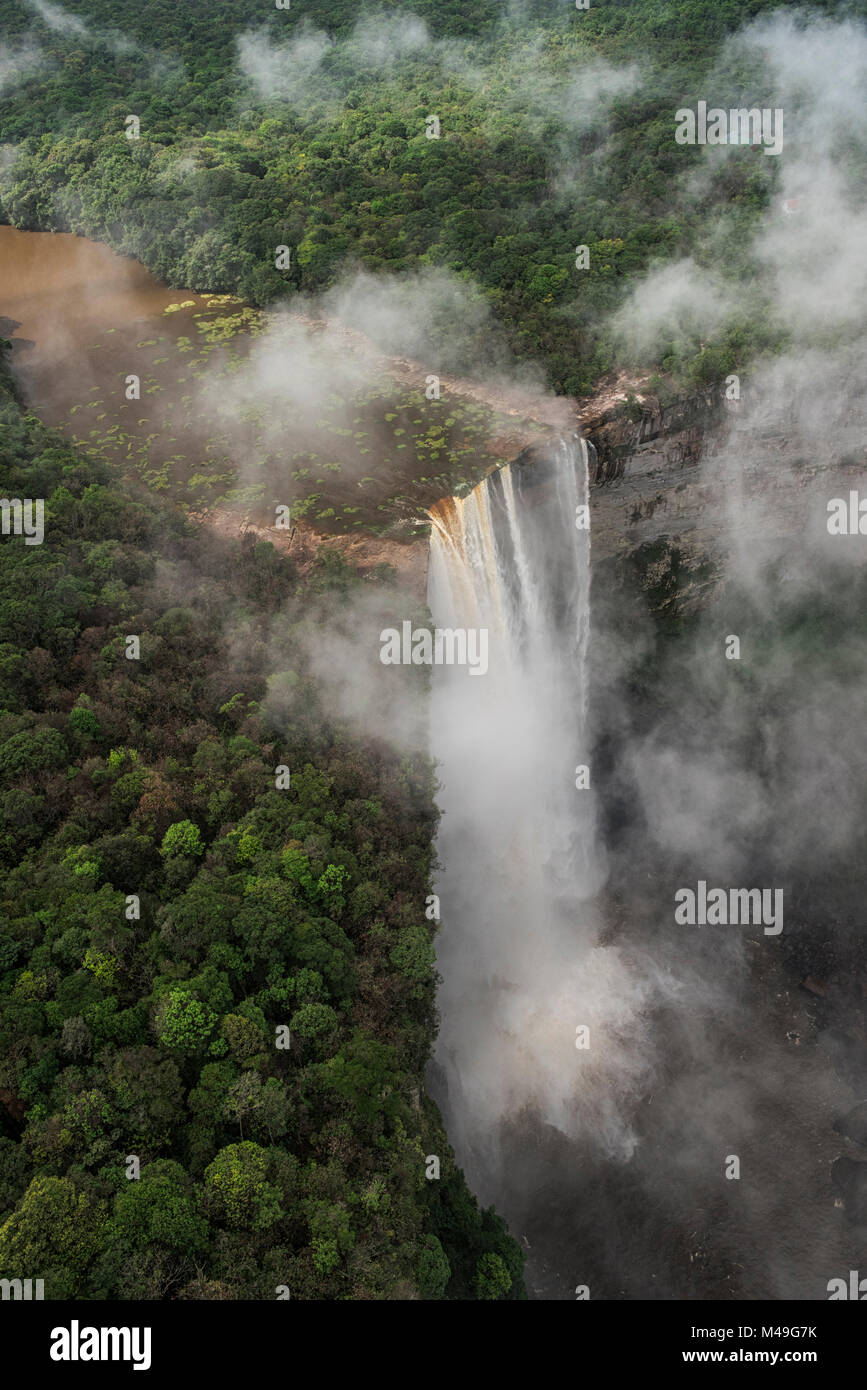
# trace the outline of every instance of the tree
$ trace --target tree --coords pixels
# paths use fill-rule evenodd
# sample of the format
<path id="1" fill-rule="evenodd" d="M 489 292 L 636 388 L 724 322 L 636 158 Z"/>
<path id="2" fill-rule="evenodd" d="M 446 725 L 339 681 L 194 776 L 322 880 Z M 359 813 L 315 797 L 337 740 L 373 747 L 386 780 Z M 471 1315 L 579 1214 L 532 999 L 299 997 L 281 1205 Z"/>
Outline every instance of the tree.
<path id="1" fill-rule="evenodd" d="M 70 712 L 68 722 L 80 746 L 87 747 L 92 740 L 100 736 L 101 730 L 97 718 L 93 711 L 85 706 L 79 705 Z"/>
<path id="2" fill-rule="evenodd" d="M 161 1003 L 157 1013 L 157 1034 L 161 1044 L 173 1051 L 190 1054 L 201 1051 L 207 1043 L 217 1022 L 217 1015 L 206 1005 L 188 993 L 181 987 L 173 989 Z"/>
<path id="3" fill-rule="evenodd" d="M 451 1270 L 445 1253 L 438 1239 L 432 1235 L 428 1235 L 424 1238 L 418 1262 L 417 1280 L 422 1298 L 433 1300 L 442 1298 L 451 1275 Z"/>
<path id="4" fill-rule="evenodd" d="M 435 951 L 428 928 L 420 923 L 404 927 L 397 942 L 390 953 L 390 961 L 407 979 L 417 984 L 429 983 L 432 979 L 435 960 Z"/>
<path id="5" fill-rule="evenodd" d="M 106 1242 L 116 1241 L 124 1250 L 144 1250 L 154 1244 L 162 1244 L 174 1250 L 195 1255 L 206 1248 L 208 1237 L 208 1222 L 197 1207 L 193 1186 L 180 1164 L 169 1160 L 159 1160 L 144 1166 L 139 1179 L 128 1183 L 115 1199 L 113 1213 L 106 1231 Z"/>
<path id="6" fill-rule="evenodd" d="M 337 1026 L 337 1016 L 333 1008 L 323 1003 L 308 1002 L 294 1013 L 290 1021 L 290 1031 L 307 1040 L 316 1040 L 329 1033 Z"/>
<path id="7" fill-rule="evenodd" d="M 183 1085 L 175 1059 L 165 1057 L 154 1047 L 142 1046 L 124 1049 L 115 1055 L 105 1069 L 114 1104 L 122 1119 L 124 1142 L 134 1153 L 150 1155 L 170 1147 L 178 1130 L 184 1124 Z"/>
<path id="8" fill-rule="evenodd" d="M 223 1148 L 204 1172 L 206 1206 L 216 1219 L 230 1227 L 259 1231 L 268 1229 L 284 1216 L 278 1188 L 267 1181 L 269 1163 L 267 1151 L 249 1140 Z"/>
<path id="9" fill-rule="evenodd" d="M 474 1282 L 478 1299 L 492 1301 L 499 1300 L 509 1292 L 512 1284 L 512 1279 L 502 1259 L 497 1254 L 489 1253 L 482 1256 L 477 1263 Z"/>
<path id="10" fill-rule="evenodd" d="M 159 851 L 165 859 L 175 855 L 194 856 L 200 856 L 204 853 L 205 847 L 198 827 L 189 819 L 171 824 L 166 831 Z"/>
<path id="11" fill-rule="evenodd" d="M 0 1278 L 44 1278 L 46 1297 L 63 1299 L 82 1295 L 85 1288 L 83 1276 L 99 1250 L 105 1226 L 106 1210 L 104 1203 L 79 1192 L 68 1178 L 46 1176 L 34 1178 L 15 1210 L 0 1230 Z"/>
<path id="12" fill-rule="evenodd" d="M 225 1016 L 222 1021 L 221 1031 L 228 1044 L 230 1054 L 241 1065 L 249 1065 L 265 1053 L 265 1039 L 260 1028 L 248 1018 L 233 1013 Z"/>
<path id="13" fill-rule="evenodd" d="M 62 735 L 54 728 L 38 727 L 32 730 L 23 730 L 7 739 L 0 750 L 0 774 L 11 778 L 37 770 L 62 768 L 66 761 L 66 748 Z"/>

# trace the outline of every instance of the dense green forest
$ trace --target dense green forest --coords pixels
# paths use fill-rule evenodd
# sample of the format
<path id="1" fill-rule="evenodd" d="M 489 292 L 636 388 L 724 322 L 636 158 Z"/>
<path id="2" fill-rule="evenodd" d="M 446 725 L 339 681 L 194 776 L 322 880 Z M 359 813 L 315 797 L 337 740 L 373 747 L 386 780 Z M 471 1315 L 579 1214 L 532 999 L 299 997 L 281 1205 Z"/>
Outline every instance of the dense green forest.
<path id="1" fill-rule="evenodd" d="M 22 410 L 4 369 L 0 381 L 0 470 L 12 495 L 46 498 L 46 541 L 32 548 L 15 535 L 4 539 L 0 569 L 0 856 L 3 865 L 0 1034 L 0 1277 L 44 1277 L 47 1297 L 270 1298 L 284 1285 L 294 1298 L 523 1298 L 521 1252 L 493 1212 L 480 1213 L 453 1161 L 437 1111 L 424 1096 L 422 1075 L 434 1031 L 433 925 L 425 917 L 436 815 L 432 771 L 424 760 L 360 742 L 330 718 L 305 660 L 305 635 L 325 627 L 360 579 L 338 557 L 324 554 L 305 583 L 270 543 L 223 542 L 146 497 L 135 497 Z M 141 634 L 140 660 L 127 660 L 127 635 Z M 425 1176 L 431 1155 L 441 1159 L 440 1179 Z M 275 769 L 290 768 L 290 786 L 278 790 Z M 140 1180 L 127 1180 L 130 1155 L 141 1163 Z M 278 1029 L 289 1027 L 288 1048 L 277 1045 Z"/>
<path id="2" fill-rule="evenodd" d="M 724 38 L 753 17 L 780 8 L 777 0 L 696 0 L 686 5 L 654 0 L 604 0 L 585 11 L 537 0 L 509 13 L 489 1 L 379 5 L 371 18 L 343 0 L 307 0 L 283 11 L 254 1 L 222 0 L 188 6 L 120 0 L 72 0 L 50 27 L 26 0 L 7 0 L 3 28 L 9 64 L 17 61 L 20 80 L 1 93 L 0 215 L 22 228 L 65 229 L 96 237 L 136 257 L 173 286 L 237 293 L 261 306 L 296 290 L 322 290 L 347 266 L 388 273 L 442 267 L 481 286 L 515 356 L 542 362 L 556 391 L 586 393 L 616 359 L 607 321 L 638 273 L 669 258 L 690 255 L 750 290 L 750 308 L 722 324 L 714 339 L 685 336 L 655 348 L 658 364 L 685 381 L 714 381 L 781 341 L 764 311 L 760 269 L 749 261 L 749 234 L 774 192 L 778 163 L 747 148 L 732 150 L 700 193 L 688 178 L 702 151 L 673 143 L 673 110 L 704 95 Z M 726 90 L 747 104 L 773 104 L 762 62 L 743 60 L 727 71 Z M 462 371 L 475 350 L 456 323 L 444 365 Z M 828 2 L 812 11 L 867 13 L 863 0 L 841 6 Z M 131 113 L 140 120 L 140 139 L 127 140 L 124 121 Z M 275 247 L 291 247 L 291 267 L 276 269 Z M 426 120 L 433 113 L 441 120 L 441 138 L 427 139 Z M 575 248 L 589 246 L 589 268 L 575 270 Z"/>

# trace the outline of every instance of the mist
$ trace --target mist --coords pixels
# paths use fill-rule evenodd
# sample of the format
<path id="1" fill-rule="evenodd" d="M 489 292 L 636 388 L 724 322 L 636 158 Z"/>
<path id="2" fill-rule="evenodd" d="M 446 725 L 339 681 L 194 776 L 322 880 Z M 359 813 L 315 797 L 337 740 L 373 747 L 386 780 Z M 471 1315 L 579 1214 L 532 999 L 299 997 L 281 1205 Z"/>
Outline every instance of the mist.
<path id="1" fill-rule="evenodd" d="M 273 29 L 249 29 L 237 38 L 238 72 L 249 93 L 258 101 L 280 103 L 297 108 L 320 101 L 342 106 L 359 79 L 392 81 L 399 75 L 413 83 L 413 63 L 437 64 L 443 77 L 479 94 L 473 118 L 484 128 L 491 110 L 518 119 L 523 129 L 555 128 L 564 167 L 569 162 L 575 138 L 607 123 L 612 101 L 635 92 L 643 80 L 638 64 L 616 65 L 597 58 L 562 66 L 561 71 L 539 74 L 543 38 L 522 32 L 523 21 L 518 13 L 505 14 L 489 37 L 474 40 L 435 36 L 424 19 L 411 13 L 396 15 L 372 10 L 362 15 L 348 35 L 335 39 L 306 22 L 287 39 L 275 39 Z M 394 87 L 395 109 L 417 112 L 419 103 L 429 100 L 423 92 L 416 96 L 410 84 L 409 92 Z"/>
<path id="2" fill-rule="evenodd" d="M 861 537 L 829 543 L 826 502 L 856 483 L 867 416 L 863 341 L 865 244 L 858 153 L 841 163 L 838 144 L 845 128 L 849 155 L 867 130 L 866 29 L 857 23 L 808 22 L 779 14 L 736 35 L 720 65 L 760 54 L 767 85 L 751 102 L 787 108 L 787 143 L 767 213 L 740 261 L 758 267 L 755 285 L 789 350 L 754 366 L 688 485 L 695 496 L 694 536 L 718 568 L 715 596 L 673 644 L 660 644 L 645 604 L 625 586 L 594 583 L 588 605 L 592 636 L 564 705 L 551 694 L 575 649 L 551 633 L 530 662 L 522 689 L 510 686 L 493 659 L 487 701 L 452 673 L 434 678 L 433 751 L 441 760 L 441 1034 L 430 1082 L 474 1189 L 505 1212 L 528 1249 L 531 1288 L 540 1296 L 565 1298 L 576 1283 L 589 1283 L 592 1297 L 823 1298 L 828 1279 L 857 1259 L 858 1235 L 836 1199 L 830 1169 L 842 1146 L 832 1121 L 862 1098 L 857 1079 L 832 1048 L 798 982 L 813 968 L 844 979 L 863 890 L 863 802 L 867 757 L 849 736 L 867 716 L 867 643 L 860 631 L 865 551 Z M 704 340 L 738 317 L 754 284 L 733 277 L 713 236 L 688 262 L 652 269 L 612 320 L 611 331 L 639 365 L 673 339 Z M 674 893 L 701 879 L 710 885 L 782 888 L 789 907 L 779 942 L 754 926 L 674 927 Z M 572 574 L 568 518 L 557 519 L 558 496 L 540 484 L 534 515 L 545 516 L 545 547 L 530 568 Z M 596 825 L 565 778 L 578 761 L 589 762 L 600 817 Z M 432 568 L 431 606 L 436 620 L 458 621 Z M 812 614 L 846 636 L 843 653 L 816 640 Z M 683 188 L 697 198 L 715 175 L 712 167 L 684 172 Z M 580 757 L 583 688 L 591 689 L 586 739 L 596 756 Z M 651 652 L 655 674 L 639 701 L 633 681 Z M 708 98 L 732 107 L 743 102 L 711 77 Z M 590 1026 L 589 1052 L 575 1051 L 575 1026 Z M 741 1181 L 727 1181 L 723 1169 L 733 1155 L 743 1164 Z M 727 635 L 740 636 L 740 660 L 725 659 Z M 734 154 L 712 148 L 702 152 L 711 167 Z M 782 209 L 789 198 L 804 200 L 794 216 Z"/>
<path id="3" fill-rule="evenodd" d="M 27 39 L 18 45 L 0 44 L 0 95 L 32 76 L 48 62 L 46 56 L 35 41 Z"/>
<path id="4" fill-rule="evenodd" d="M 48 0 L 27 0 L 28 6 L 35 11 L 49 29 L 60 34 L 77 37 L 83 37 L 89 34 L 88 26 L 84 21 L 65 10 L 61 5 L 52 3 Z"/>
<path id="5" fill-rule="evenodd" d="M 173 60 L 165 60 L 139 42 L 128 38 L 118 30 L 97 27 L 69 11 L 53 0 L 24 0 L 25 4 L 51 33 L 61 39 L 68 39 L 76 44 L 90 46 L 105 45 L 116 57 L 128 57 L 135 54 L 149 58 L 155 65 L 151 76 L 157 77 L 161 68 L 167 73 L 176 74 L 177 68 Z"/>

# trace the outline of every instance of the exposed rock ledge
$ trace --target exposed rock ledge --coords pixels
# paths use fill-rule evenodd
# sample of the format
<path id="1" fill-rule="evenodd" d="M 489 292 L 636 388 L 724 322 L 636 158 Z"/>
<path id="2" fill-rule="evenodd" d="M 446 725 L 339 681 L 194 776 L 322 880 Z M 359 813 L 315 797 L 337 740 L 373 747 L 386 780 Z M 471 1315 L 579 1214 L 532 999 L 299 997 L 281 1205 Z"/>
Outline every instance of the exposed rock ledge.
<path id="1" fill-rule="evenodd" d="M 710 389 L 663 404 L 647 396 L 626 396 L 643 384 L 619 379 L 605 384 L 593 398 L 579 403 L 577 415 L 569 411 L 568 429 L 578 423 L 593 447 L 591 506 L 594 563 L 625 555 L 643 545 L 663 540 L 679 549 L 688 570 L 719 551 L 720 537 L 747 544 L 751 536 L 822 536 L 828 499 L 867 481 L 867 422 L 860 397 L 833 426 L 834 449 L 796 424 L 788 403 L 753 403 L 748 415 L 740 402 L 727 402 L 720 390 Z M 319 545 L 339 551 L 364 574 L 385 562 L 396 569 L 400 583 L 417 599 L 425 598 L 427 569 L 427 537 L 405 543 L 373 536 L 321 534 L 301 520 L 287 534 L 263 528 L 232 513 L 217 513 L 209 522 L 224 534 L 252 533 L 288 549 L 303 571 L 313 562 Z M 542 455 L 545 444 L 531 443 L 515 454 L 524 463 Z"/>

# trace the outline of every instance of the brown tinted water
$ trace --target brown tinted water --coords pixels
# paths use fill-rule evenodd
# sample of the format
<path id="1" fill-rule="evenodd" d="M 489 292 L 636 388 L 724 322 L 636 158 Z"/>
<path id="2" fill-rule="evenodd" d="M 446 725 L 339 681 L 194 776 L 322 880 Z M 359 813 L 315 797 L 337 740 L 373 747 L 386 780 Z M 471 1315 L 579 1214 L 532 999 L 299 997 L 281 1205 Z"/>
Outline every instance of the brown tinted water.
<path id="1" fill-rule="evenodd" d="M 91 450 L 156 491 L 174 484 L 182 494 L 196 459 L 207 450 L 200 422 L 186 408 L 195 393 L 215 344 L 205 340 L 229 304 L 238 310 L 238 302 L 172 290 L 158 282 L 138 261 L 117 255 L 104 246 L 72 235 L 20 231 L 3 225 L 0 236 L 0 329 L 13 343 L 12 366 L 28 402 L 44 421 L 62 429 L 76 444 Z"/>
<path id="2" fill-rule="evenodd" d="M 53 359 L 56 365 L 68 365 L 70 354 L 87 356 L 101 340 L 100 335 L 144 319 L 159 319 L 167 307 L 181 300 L 193 300 L 198 310 L 208 302 L 202 297 L 172 290 L 158 282 L 138 261 L 119 256 L 103 245 L 73 235 L 24 231 L 0 225 L 0 307 L 4 316 L 17 321 L 14 338 L 33 341 L 36 347 L 22 353 L 22 361 L 30 370 Z M 178 316 L 189 324 L 193 310 Z"/>
<path id="3" fill-rule="evenodd" d="M 423 374 L 416 385 L 390 375 L 370 344 L 349 345 L 345 330 L 293 313 L 262 314 L 229 295 L 206 296 L 165 287 L 137 262 L 75 235 L 23 232 L 4 225 L 0 229 L 0 334 L 13 340 L 12 364 L 29 404 L 46 421 L 153 491 L 165 491 L 191 511 L 238 505 L 271 525 L 275 504 L 291 504 L 293 520 L 304 517 L 322 531 L 361 529 L 408 540 L 432 503 L 519 449 L 497 411 L 471 399 L 426 400 Z"/>

